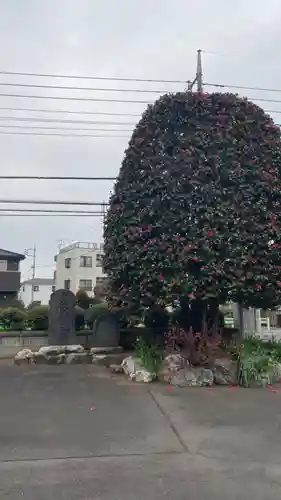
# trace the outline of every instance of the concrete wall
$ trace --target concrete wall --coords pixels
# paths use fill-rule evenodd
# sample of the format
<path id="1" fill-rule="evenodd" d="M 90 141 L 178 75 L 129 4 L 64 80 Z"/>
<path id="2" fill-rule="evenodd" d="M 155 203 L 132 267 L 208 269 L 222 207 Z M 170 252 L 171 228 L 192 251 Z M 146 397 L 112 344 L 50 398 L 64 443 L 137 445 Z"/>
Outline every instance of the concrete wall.
<path id="1" fill-rule="evenodd" d="M 36 331 L 30 332 L 26 331 L 22 332 L 10 331 L 12 332 L 0 332 L 0 359 L 4 359 L 13 357 L 21 350 L 26 348 L 31 350 L 36 351 L 42 346 L 48 345 L 48 332 L 42 331 Z M 88 336 L 83 334 L 83 332 L 77 332 L 77 344 L 86 345 Z"/>

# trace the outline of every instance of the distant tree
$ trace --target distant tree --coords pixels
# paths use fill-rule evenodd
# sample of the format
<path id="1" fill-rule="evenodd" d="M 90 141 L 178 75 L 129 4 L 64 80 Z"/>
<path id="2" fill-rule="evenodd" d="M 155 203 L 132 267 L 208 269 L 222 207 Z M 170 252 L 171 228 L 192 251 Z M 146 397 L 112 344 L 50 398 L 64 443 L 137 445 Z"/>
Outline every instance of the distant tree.
<path id="1" fill-rule="evenodd" d="M 85 309 L 89 309 L 90 299 L 86 291 L 82 289 L 79 289 L 76 294 L 76 302 L 79 307 Z"/>
<path id="2" fill-rule="evenodd" d="M 281 186 L 280 177 L 281 153 L 280 130 L 263 110 L 255 104 L 232 94 L 207 94 L 186 92 L 163 96 L 146 110 L 132 135 L 110 202 L 104 230 L 105 245 L 104 268 L 109 280 L 108 300 L 111 308 L 124 307 L 141 317 L 147 309 L 159 304 L 164 307 L 175 299 L 180 299 L 183 309 L 190 312 L 192 328 L 201 332 L 203 324 L 215 317 L 218 323 L 219 304 L 231 300 L 247 306 L 269 308 L 281 303 Z"/>

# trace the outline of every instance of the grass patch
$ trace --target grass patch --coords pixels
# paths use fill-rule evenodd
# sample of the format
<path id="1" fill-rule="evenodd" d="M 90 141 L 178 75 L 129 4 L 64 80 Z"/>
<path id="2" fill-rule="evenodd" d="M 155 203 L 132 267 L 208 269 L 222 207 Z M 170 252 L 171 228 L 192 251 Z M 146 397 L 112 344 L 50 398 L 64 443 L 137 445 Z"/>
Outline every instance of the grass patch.
<path id="1" fill-rule="evenodd" d="M 164 356 L 164 352 L 156 345 L 146 340 L 142 336 L 135 342 L 135 351 L 136 355 L 140 360 L 143 367 L 149 372 L 153 373 L 157 373 L 159 370 L 163 361 Z"/>
<path id="2" fill-rule="evenodd" d="M 238 381 L 239 385 L 246 387 L 253 385 L 265 385 L 274 381 L 280 376 L 280 371 L 278 366 L 281 362 L 281 344 L 273 339 L 265 342 L 256 337 L 253 336 L 246 339 L 243 344 L 235 346 L 232 351 L 233 358 L 237 360 L 238 366 Z"/>

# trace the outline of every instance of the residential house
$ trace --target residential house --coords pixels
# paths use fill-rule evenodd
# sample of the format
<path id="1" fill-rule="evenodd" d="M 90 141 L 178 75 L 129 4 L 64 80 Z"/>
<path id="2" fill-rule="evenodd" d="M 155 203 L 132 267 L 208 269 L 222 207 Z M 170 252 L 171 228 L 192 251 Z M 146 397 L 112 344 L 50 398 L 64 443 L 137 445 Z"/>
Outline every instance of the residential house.
<path id="1" fill-rule="evenodd" d="M 0 249 L 0 308 L 4 308 L 9 306 L 13 301 L 18 298 L 18 294 L 20 287 L 20 261 L 24 260 L 25 256 L 21 254 L 9 251 L 4 249 Z"/>
<path id="2" fill-rule="evenodd" d="M 94 288 L 99 285 L 103 284 L 107 279 L 103 269 L 102 261 L 103 259 L 103 246 L 90 242 L 75 242 L 65 247 L 61 248 L 59 252 L 55 257 L 56 268 L 55 273 L 55 289 L 66 289 L 70 290 L 75 294 L 80 289 L 86 290 L 90 297 L 94 296 Z"/>
<path id="3" fill-rule="evenodd" d="M 54 279 L 42 278 L 34 278 L 25 281 L 21 283 L 19 298 L 24 302 L 25 306 L 29 305 L 33 302 L 37 302 L 44 306 L 49 304 L 50 297 L 52 293 L 55 289 L 55 284 Z"/>

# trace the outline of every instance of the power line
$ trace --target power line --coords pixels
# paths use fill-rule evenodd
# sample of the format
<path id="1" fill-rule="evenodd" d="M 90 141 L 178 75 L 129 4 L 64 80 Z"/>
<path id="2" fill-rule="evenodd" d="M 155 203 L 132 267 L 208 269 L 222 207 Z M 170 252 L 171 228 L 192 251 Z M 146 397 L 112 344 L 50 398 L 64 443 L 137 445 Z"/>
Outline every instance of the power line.
<path id="1" fill-rule="evenodd" d="M 78 201 L 72 201 L 44 200 L 24 200 L 18 199 L 14 200 L 8 199 L 0 199 L 0 203 L 7 204 L 41 204 L 46 205 L 44 204 L 61 205 L 87 205 L 98 206 L 107 205 L 107 203 L 103 202 Z"/>
<path id="2" fill-rule="evenodd" d="M 73 180 L 78 181 L 82 180 L 93 181 L 112 181 L 116 180 L 116 177 L 77 177 L 65 176 L 67 177 L 59 176 L 0 176 L 0 179 L 19 180 Z"/>
<path id="3" fill-rule="evenodd" d="M 76 214 L 78 213 L 70 214 L 34 214 L 26 214 L 20 213 L 18 214 L 14 213 L 10 213 L 6 212 L 8 213 L 2 213 L 1 212 L 0 217 L 8 217 L 6 216 L 13 217 L 80 217 L 84 218 L 91 217 L 104 217 L 103 213 L 99 214 Z"/>
<path id="4" fill-rule="evenodd" d="M 0 212 L 8 212 L 6 211 L 13 212 L 17 212 L 22 213 L 20 212 L 37 213 L 62 213 L 71 214 L 75 213 L 82 214 L 95 214 L 102 215 L 104 214 L 100 211 L 80 210 L 73 210 L 53 209 L 23 209 L 19 208 L 13 209 L 14 208 L 4 209 L 0 208 Z"/>
<path id="5" fill-rule="evenodd" d="M 264 88 L 256 87 L 233 85 L 223 84 L 205 83 L 204 81 L 204 85 L 207 86 L 211 86 L 215 87 L 224 88 L 226 87 L 236 89 L 251 90 L 267 92 L 281 92 L 281 89 L 271 88 Z"/>
<path id="6" fill-rule="evenodd" d="M 0 111 L 20 111 L 47 113 L 66 114 L 91 115 L 114 116 L 122 116 L 139 117 L 141 113 L 127 113 L 109 112 L 87 111 L 80 111 L 57 109 L 53 110 L 49 109 L 39 109 L 29 108 L 7 107 L 0 107 Z"/>
<path id="7" fill-rule="evenodd" d="M 16 125 L 11 125 L 3 124 L 5 125 L 0 124 L 0 129 L 4 128 L 11 129 L 37 130 L 48 130 L 67 131 L 71 132 L 78 131 L 84 131 L 92 132 L 90 131 L 103 132 L 125 132 L 132 133 L 132 129 L 122 129 L 114 128 L 110 129 L 104 128 L 83 128 L 63 127 L 41 126 Z"/>
<path id="8" fill-rule="evenodd" d="M 140 100 L 141 101 L 135 100 L 110 99 L 100 98 L 95 98 L 77 97 L 55 96 L 45 96 L 18 94 L 12 94 L 0 93 L 0 97 L 9 97 L 20 98 L 37 99 L 62 100 L 75 101 L 108 102 L 124 103 L 147 104 L 151 103 L 154 101 Z"/>
<path id="9" fill-rule="evenodd" d="M 103 125 L 119 125 L 123 126 L 132 125 L 130 126 L 137 124 L 134 122 L 110 121 L 100 120 L 70 120 L 50 118 L 25 117 L 2 116 L 0 116 L 0 120 L 7 121 L 14 121 L 33 122 L 56 123 L 72 124 L 76 124 Z"/>
<path id="10" fill-rule="evenodd" d="M 30 132 L 30 133 L 10 131 L 0 131 L 0 135 L 21 136 L 31 136 L 58 137 L 63 137 L 70 138 L 68 137 L 77 138 L 83 138 L 87 137 L 92 138 L 115 138 L 117 139 L 124 138 L 128 140 L 128 136 L 124 135 L 113 135 L 85 134 L 62 134 L 50 133 Z M 67 129 L 70 130 L 72 129 Z"/>
<path id="11" fill-rule="evenodd" d="M 0 86 L 12 87 L 29 88 L 51 89 L 62 90 L 94 91 L 105 92 L 124 92 L 147 93 L 153 93 L 157 94 L 160 93 L 164 93 L 170 92 L 166 89 L 162 89 L 158 90 L 152 89 L 135 89 L 113 88 L 105 88 L 85 87 L 65 86 L 61 86 L 42 84 L 16 83 L 6 82 L 0 82 Z"/>
<path id="12" fill-rule="evenodd" d="M 80 80 L 82 79 L 86 80 L 115 81 L 128 81 L 132 82 L 155 83 L 169 83 L 187 84 L 189 80 L 176 80 L 154 79 L 133 78 L 129 77 L 110 77 L 92 76 L 86 75 L 82 76 L 78 75 L 70 75 L 49 73 L 40 73 L 24 72 L 0 71 L 0 75 L 26 76 L 54 78 L 69 79 L 76 79 Z"/>
<path id="13" fill-rule="evenodd" d="M 96 98 L 80 97 L 55 96 L 37 95 L 13 94 L 0 93 L 0 97 L 24 98 L 31 99 L 38 99 L 57 100 L 74 101 L 97 102 L 113 102 L 117 103 L 138 104 L 153 104 L 154 101 L 143 100 L 117 99 Z M 248 97 L 247 95 L 247 99 L 254 101 L 268 102 L 281 103 L 281 100 L 268 99 L 264 98 Z"/>

